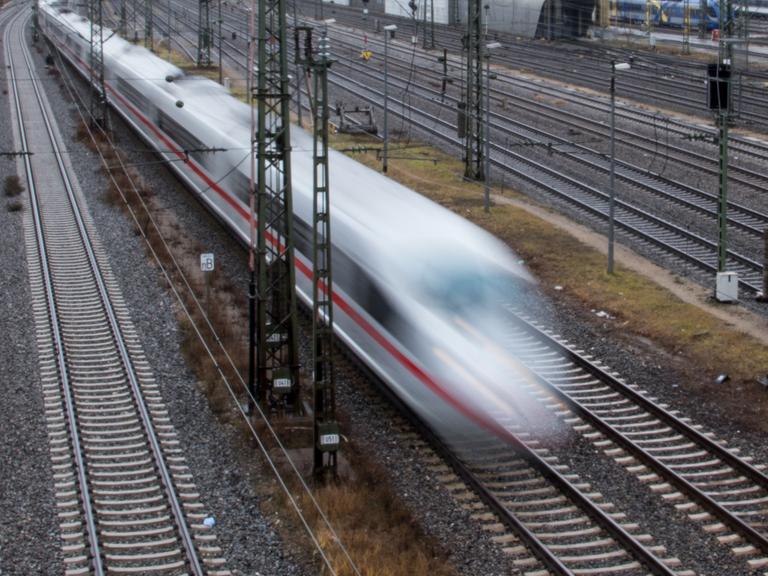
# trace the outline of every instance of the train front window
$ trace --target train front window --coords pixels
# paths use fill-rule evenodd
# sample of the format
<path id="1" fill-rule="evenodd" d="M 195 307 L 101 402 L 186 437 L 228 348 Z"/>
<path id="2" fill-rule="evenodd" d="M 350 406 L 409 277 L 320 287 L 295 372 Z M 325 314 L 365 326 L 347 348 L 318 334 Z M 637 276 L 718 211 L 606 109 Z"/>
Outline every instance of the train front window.
<path id="1" fill-rule="evenodd" d="M 472 267 L 457 269 L 441 270 L 437 267 L 429 269 L 429 273 L 423 276 L 426 300 L 425 304 L 454 312 L 460 315 L 486 310 L 491 311 L 497 307 L 502 300 L 509 299 L 514 288 L 514 277 L 501 271 L 490 270 L 479 267 Z"/>

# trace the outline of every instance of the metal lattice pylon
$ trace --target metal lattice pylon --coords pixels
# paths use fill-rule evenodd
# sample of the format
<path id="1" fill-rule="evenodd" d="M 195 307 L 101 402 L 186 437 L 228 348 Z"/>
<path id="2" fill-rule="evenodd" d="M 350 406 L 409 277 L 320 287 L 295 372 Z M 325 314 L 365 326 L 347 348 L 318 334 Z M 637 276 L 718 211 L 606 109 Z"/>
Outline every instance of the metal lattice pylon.
<path id="1" fill-rule="evenodd" d="M 483 89 L 482 66 L 483 50 L 482 7 L 481 0 L 468 0 L 468 31 L 466 39 L 467 57 L 467 63 L 465 132 L 465 177 L 475 180 L 484 180 L 484 149 L 482 111 Z"/>
<path id="2" fill-rule="evenodd" d="M 251 373 L 251 388 L 262 403 L 269 398 L 274 405 L 300 412 L 299 391 L 299 364 L 297 342 L 298 327 L 296 305 L 290 155 L 290 137 L 289 80 L 287 56 L 286 0 L 260 0 L 258 4 L 258 24 L 257 43 L 258 65 L 254 71 L 252 37 L 249 67 L 250 75 L 256 74 L 257 82 L 250 81 L 251 98 L 256 100 L 256 132 L 252 141 L 252 167 L 255 197 L 251 201 L 257 219 L 250 236 L 256 249 L 251 258 L 251 268 L 256 277 L 256 311 L 252 323 L 255 334 L 256 355 L 255 382 Z"/>
<path id="3" fill-rule="evenodd" d="M 211 63 L 212 28 L 210 22 L 210 4 L 209 0 L 199 0 L 198 21 L 198 39 L 197 62 L 197 67 L 209 67 Z"/>
<path id="4" fill-rule="evenodd" d="M 127 0 L 120 0 L 120 11 L 118 27 L 119 34 L 123 37 L 125 37 L 127 33 Z"/>
<path id="5" fill-rule="evenodd" d="M 102 0 L 89 0 L 88 7 L 90 26 L 89 60 L 90 82 L 90 99 L 89 110 L 91 122 L 105 130 L 109 129 L 108 122 L 108 114 L 103 61 L 103 46 L 104 42 L 103 31 L 103 11 Z"/>
<path id="6" fill-rule="evenodd" d="M 332 257 L 329 185 L 328 140 L 329 109 L 328 102 L 328 69 L 331 65 L 328 37 L 324 34 L 320 41 L 318 58 L 311 63 L 314 76 L 314 97 L 313 162 L 314 170 L 313 187 L 314 191 L 313 202 L 313 355 L 314 375 L 313 379 L 314 413 L 314 473 L 329 471 L 335 475 L 339 440 L 339 430 L 335 415 L 335 379 L 333 357 L 333 340 Z"/>

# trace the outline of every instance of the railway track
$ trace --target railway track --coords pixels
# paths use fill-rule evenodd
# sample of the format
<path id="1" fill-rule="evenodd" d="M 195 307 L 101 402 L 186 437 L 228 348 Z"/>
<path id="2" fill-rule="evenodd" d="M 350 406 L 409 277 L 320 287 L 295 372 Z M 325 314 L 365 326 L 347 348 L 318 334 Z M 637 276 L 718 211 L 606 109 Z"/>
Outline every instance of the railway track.
<path id="1" fill-rule="evenodd" d="M 534 105 L 536 113 L 551 115 L 558 114 L 556 120 L 569 126 L 607 139 L 607 129 L 596 124 L 586 125 L 582 116 L 518 96 L 516 89 L 535 90 L 592 110 L 601 115 L 608 113 L 608 103 L 600 99 L 585 99 L 583 94 L 575 94 L 573 90 L 551 86 L 546 86 L 513 76 L 497 70 L 498 80 L 505 88 L 500 90 L 492 86 L 492 98 L 496 101 L 514 105 L 516 109 L 531 109 Z M 712 141 L 716 134 L 712 128 L 701 125 L 693 126 L 672 118 L 663 118 L 663 129 L 672 133 L 664 147 L 669 159 L 711 175 L 717 175 L 715 154 L 703 154 L 669 143 L 677 139 L 697 139 L 703 142 Z M 429 53 L 413 52 L 394 43 L 391 47 L 393 68 L 404 65 L 398 63 L 397 54 L 401 55 L 400 61 L 414 64 L 430 83 L 439 84 L 442 77 L 434 70 L 434 56 Z M 768 145 L 753 139 L 731 135 L 731 149 L 734 154 L 751 157 L 762 162 L 768 162 Z M 762 171 L 749 169 L 739 165 L 731 165 L 731 181 L 762 191 L 768 183 L 768 179 Z M 619 128 L 616 135 L 617 141 L 651 154 L 658 153 L 657 142 L 651 138 Z M 335 26 L 333 30 L 334 46 L 342 45 L 347 51 L 348 60 L 355 60 L 360 44 L 360 37 L 356 34 Z M 616 112 L 619 118 L 644 124 L 659 121 L 658 115 L 650 112 L 620 107 Z M 244 39 L 247 35 L 246 25 L 226 11 L 223 15 L 227 32 L 234 32 Z M 189 17 L 179 17 L 189 10 L 177 2 L 173 12 L 177 24 L 181 23 L 193 30 L 194 23 Z M 181 34 L 180 48 L 187 56 L 192 57 L 191 49 L 195 48 L 196 37 Z M 460 75 L 461 63 L 459 59 L 449 56 L 450 77 L 457 79 Z M 167 32 L 167 15 L 160 13 L 155 15 Z M 224 41 L 226 46 L 240 53 L 241 49 L 229 41 Z M 381 49 L 379 40 L 370 36 L 367 40 Z M 237 59 L 233 59 L 231 64 L 242 69 L 242 63 Z"/>
<path id="2" fill-rule="evenodd" d="M 702 116 L 707 114 L 706 95 L 704 89 L 705 69 L 702 63 L 666 55 L 597 44 L 593 47 L 585 42 L 559 41 L 555 44 L 521 39 L 509 34 L 492 32 L 491 39 L 501 41 L 505 47 L 494 56 L 494 60 L 511 67 L 560 81 L 605 92 L 609 82 L 610 60 L 633 56 L 637 58 L 632 77 L 628 77 L 626 93 L 636 100 L 656 105 L 663 103 L 675 109 Z M 765 127 L 768 123 L 768 117 L 763 95 L 763 72 L 754 70 L 744 73 L 740 91 L 736 90 L 742 119 L 755 126 Z M 399 29 L 406 35 L 417 35 L 421 40 L 423 24 L 406 18 L 398 18 L 372 13 L 365 22 L 362 18 L 360 8 L 335 5 L 326 10 L 325 17 L 333 17 L 341 23 L 364 30 L 373 31 L 372 21 L 376 20 L 397 22 Z M 455 50 L 461 46 L 462 31 L 452 26 L 436 25 L 435 45 Z M 313 4 L 301 3 L 302 18 L 312 19 L 314 12 Z"/>
<path id="3" fill-rule="evenodd" d="M 753 465 L 749 457 L 740 458 L 737 450 L 727 448 L 723 443 L 659 403 L 635 386 L 628 385 L 597 362 L 593 361 L 510 308 L 508 339 L 500 345 L 516 351 L 518 359 L 530 369 L 537 386 L 543 389 L 545 396 L 565 408 L 560 415 L 593 443 L 666 500 L 671 501 L 693 521 L 701 523 L 704 531 L 717 534 L 720 542 L 732 544 L 735 554 L 748 557 L 750 570 L 768 566 L 768 480 L 764 465 Z"/>
<path id="4" fill-rule="evenodd" d="M 547 118 L 562 129 L 567 128 L 570 133 L 589 137 L 606 143 L 611 134 L 606 126 L 587 118 L 582 114 L 530 98 L 530 91 L 570 102 L 575 110 L 591 110 L 597 117 L 607 118 L 610 110 L 609 103 L 601 99 L 587 99 L 570 91 L 519 79 L 502 69 L 494 68 L 498 85 L 491 85 L 491 98 L 498 109 L 528 112 L 540 118 Z M 663 142 L 662 151 L 665 160 L 716 178 L 718 172 L 715 153 L 707 154 L 677 144 L 676 142 L 700 136 L 704 138 L 714 137 L 714 132 L 708 129 L 702 132 L 702 127 L 674 121 L 666 139 L 663 134 L 655 138 L 619 127 L 616 131 L 616 142 L 653 157 L 659 155 L 659 141 Z M 408 78 L 412 65 L 418 69 L 419 83 L 412 87 L 411 93 L 417 90 L 423 91 L 425 102 L 457 103 L 460 96 L 430 88 L 440 86 L 443 79 L 442 72 L 435 69 L 435 61 L 432 55 L 415 52 L 393 43 L 390 66 L 394 80 Z M 519 123 L 508 112 L 503 116 L 497 112 L 493 116 L 497 121 L 501 119 L 522 130 L 504 130 L 511 141 L 552 145 L 567 144 L 576 146 L 581 154 L 586 151 L 598 156 L 604 155 L 600 150 L 576 145 L 562 137 Z M 762 171 L 731 163 L 730 167 L 730 182 L 762 193 L 768 185 L 768 179 Z M 365 67 L 347 64 L 354 60 L 359 41 L 357 34 L 338 28 L 334 30 L 335 46 L 346 50 L 346 57 L 341 63 L 354 69 L 361 74 L 365 74 Z M 733 142 L 732 153 L 751 157 L 762 163 L 768 163 L 768 146 L 752 140 L 735 138 Z M 660 124 L 663 131 L 667 132 L 667 120 L 650 113 L 619 106 L 618 117 L 640 124 Z M 461 60 L 449 58 L 448 75 L 455 79 L 460 77 Z M 634 168 L 646 177 L 661 177 L 641 168 Z M 378 40 L 368 39 L 369 43 L 380 51 L 382 46 Z M 700 196 L 710 198 L 714 196 L 698 191 Z M 530 131 L 539 132 L 539 136 L 529 137 Z"/>
<path id="5" fill-rule="evenodd" d="M 654 250 L 669 255 L 701 271 L 714 273 L 716 269 L 716 243 L 619 199 L 617 203 L 616 222 L 618 227 Z M 491 151 L 491 163 L 499 170 L 506 174 L 527 182 L 548 193 L 575 206 L 583 213 L 602 222 L 608 221 L 608 193 L 574 178 L 541 162 L 527 157 L 492 141 L 490 145 Z M 427 111 L 422 107 L 389 95 L 390 114 L 451 146 L 455 149 L 461 149 L 462 143 L 455 135 L 456 127 L 454 123 Z M 753 292 L 760 291 L 763 265 L 730 249 L 728 266 L 730 270 L 739 271 L 741 287 Z M 377 107 L 383 99 L 383 93 L 364 82 L 334 73 L 329 79 L 332 84 L 351 93 Z"/>
<path id="6" fill-rule="evenodd" d="M 603 366 L 508 306 L 509 333 L 505 340 L 488 344 L 496 347 L 498 355 L 515 350 L 514 363 L 520 362 L 530 370 L 529 378 L 508 385 L 524 387 L 555 418 L 620 466 L 648 490 L 652 497 L 671 505 L 685 515 L 703 539 L 713 536 L 732 552 L 735 563 L 743 563 L 745 574 L 768 567 L 768 482 L 763 465 L 755 465 L 722 442 L 632 384 L 627 384 Z M 456 438 L 438 438 L 382 384 L 381 391 L 436 454 L 430 469 L 495 540 L 526 575 L 561 574 L 672 574 L 689 576 L 698 573 L 686 567 L 636 521 L 617 508 L 600 493 L 601 486 L 585 481 L 559 459 L 558 446 L 547 438 L 549 425 L 530 427 L 515 417 L 499 414 L 498 419 L 506 431 L 503 440 L 481 431 Z M 530 417 L 542 423 L 541 413 Z M 409 443 L 415 442 L 405 431 Z"/>
<path id="7" fill-rule="evenodd" d="M 642 125 L 663 121 L 663 129 L 669 132 L 671 137 L 666 138 L 665 153 L 685 165 L 715 175 L 717 168 L 716 132 L 711 126 L 695 125 L 667 117 L 662 120 L 653 112 L 619 107 L 616 113 L 620 119 L 636 122 Z M 546 85 L 496 69 L 499 83 L 503 85 L 503 90 L 492 89 L 494 99 L 513 104 L 517 109 L 535 106 L 538 113 L 559 114 L 557 121 L 570 126 L 575 123 L 576 128 L 583 129 L 585 119 L 581 116 L 536 102 L 518 95 L 519 90 L 533 90 L 593 111 L 606 118 L 610 107 L 605 99 L 593 98 L 569 88 Z M 435 53 L 413 52 L 394 43 L 390 47 L 392 54 L 392 66 L 397 67 L 397 53 L 403 54 L 401 60 L 414 63 L 432 82 L 440 83 L 441 77 L 433 70 Z M 731 150 L 734 156 L 750 157 L 764 163 L 768 162 L 768 145 L 753 139 L 730 134 Z M 731 180 L 762 191 L 768 183 L 763 171 L 750 170 L 738 165 L 731 165 Z M 621 144 L 624 137 L 627 144 L 654 155 L 658 152 L 656 140 L 643 135 L 618 128 L 616 135 L 617 142 Z M 333 27 L 334 46 L 342 45 L 350 49 L 347 55 L 350 59 L 356 59 L 361 43 L 358 33 L 352 33 L 339 27 Z M 695 140 L 712 144 L 712 154 L 700 154 L 673 144 L 677 140 Z M 244 23 L 224 12 L 225 28 L 246 37 L 247 31 Z M 449 55 L 448 68 L 449 74 L 454 80 L 460 78 L 463 65 L 458 56 Z M 593 124 L 586 131 L 608 137 L 604 127 Z M 381 47 L 377 37 L 368 37 L 368 41 Z M 353 25 L 355 18 L 342 19 Z M 406 36 L 410 25 L 405 21 Z M 602 93 L 606 86 L 596 86 Z M 347 10 L 342 7 L 334 7 L 334 10 Z M 339 41 L 345 36 L 350 40 Z M 191 46 L 195 40 L 189 40 Z"/>
<path id="8" fill-rule="evenodd" d="M 722 543 L 732 545 L 737 556 L 746 558 L 751 570 L 768 564 L 764 522 L 768 483 L 761 470 L 650 400 L 640 391 L 623 383 L 531 324 L 510 314 L 509 347 L 522 351 L 521 360 L 528 365 L 537 383 L 532 392 L 569 424 L 646 483 L 664 500 L 673 501 L 708 533 L 715 532 Z M 614 574 L 689 574 L 675 558 L 660 559 L 666 552 L 620 514 L 604 513 L 611 505 L 565 470 L 530 433 L 521 433 L 514 422 L 507 422 L 508 435 L 504 446 L 485 437 L 470 438 L 454 444 L 446 457 L 461 480 L 472 487 L 527 549 L 535 550 L 542 567 L 531 568 L 531 574 L 542 568 L 558 574 L 592 573 L 592 569 Z M 520 567 L 531 567 L 524 550 L 511 546 L 507 553 L 520 555 Z"/>
<path id="9" fill-rule="evenodd" d="M 203 523 L 205 514 L 175 432 L 117 286 L 87 210 L 48 105 L 23 36 L 27 13 L 17 12 L 5 28 L 3 39 L 9 87 L 15 113 L 14 135 L 24 156 L 20 163 L 29 193 L 25 208 L 26 241 L 37 333 L 56 497 L 67 574 L 227 574 L 213 531 Z"/>
<path id="10" fill-rule="evenodd" d="M 608 174 L 609 162 L 602 151 L 560 136 L 554 132 L 520 120 L 508 112 L 492 112 L 490 125 L 494 142 L 505 142 L 509 146 L 535 146 L 548 151 L 554 150 L 560 158 L 565 158 L 579 165 L 578 171 L 585 167 L 597 173 Z M 617 160 L 616 178 L 638 189 L 706 216 L 716 221 L 717 196 L 625 161 Z M 555 125 L 568 128 L 570 132 L 594 138 L 602 142 L 608 141 L 609 135 L 605 127 L 586 120 L 574 112 L 565 111 L 515 95 L 513 90 L 492 88 L 492 98 L 498 109 L 507 110 L 512 106 L 515 111 L 524 110 L 541 118 L 547 118 Z M 424 105 L 439 103 L 446 112 L 458 104 L 459 98 L 429 87 L 440 84 L 441 77 L 427 66 L 418 66 L 419 86 L 409 86 L 407 65 L 395 60 L 393 68 L 402 70 L 400 75 L 396 72 L 392 75 L 394 88 L 404 90 L 408 88 L 411 97 L 418 97 Z M 729 222 L 735 228 L 762 238 L 762 230 L 768 226 L 768 215 L 731 201 L 729 207 Z M 768 185 L 768 180 L 763 174 L 737 166 L 731 166 L 731 180 L 762 192 Z M 655 156 L 659 150 L 655 142 L 626 130 L 618 130 L 625 135 L 616 141 L 639 151 Z M 671 158 L 690 167 L 700 167 L 705 156 L 678 147 L 681 159 Z M 364 66 L 351 66 L 341 62 L 360 75 L 375 81 L 375 73 Z M 500 73 L 500 81 L 504 86 L 508 83 L 509 77 Z M 351 48 L 352 42 L 341 42 L 345 49 Z M 715 176 L 715 170 L 706 170 L 710 175 Z M 670 145 L 665 145 L 665 153 L 669 152 Z M 671 160 L 668 154 L 664 160 Z"/>
<path id="11" fill-rule="evenodd" d="M 674 260 L 702 273 L 714 273 L 717 269 L 717 247 L 716 242 L 636 206 L 628 201 L 618 200 L 616 225 L 651 251 Z M 607 193 L 541 161 L 530 158 L 506 146 L 497 144 L 491 139 L 492 164 L 505 173 L 533 185 L 549 194 L 567 202 L 589 218 L 602 222 L 608 221 L 608 197 Z M 453 110 L 444 97 L 434 90 L 423 96 L 421 103 L 400 100 L 391 94 L 410 84 L 410 97 L 428 89 L 415 85 L 410 78 L 390 74 L 394 89 L 390 94 L 390 114 L 440 140 L 454 149 L 461 149 L 462 143 L 454 136 L 456 128 L 452 121 L 445 120 Z M 713 195 L 620 162 L 617 169 L 617 177 L 633 186 L 700 215 L 715 217 L 715 199 Z M 381 106 L 384 94 L 375 88 L 379 79 L 376 73 L 364 65 L 357 64 L 350 58 L 340 63 L 355 74 L 341 73 L 333 68 L 329 80 L 332 85 L 349 92 L 375 106 Z M 739 273 L 741 287 L 752 293 L 760 291 L 762 286 L 762 264 L 734 250 L 729 250 L 728 269 Z M 735 230 L 741 230 L 756 240 L 768 224 L 768 215 L 732 202 L 729 223 Z M 555 136 L 496 113 L 491 128 L 519 139 L 519 129 L 529 129 L 529 137 L 541 142 L 551 142 Z M 562 144 L 577 148 L 568 156 L 575 162 L 602 173 L 607 171 L 607 161 L 603 158 L 592 160 L 580 152 L 579 147 L 561 138 Z M 245 53 L 242 48 L 227 40 L 224 46 L 232 64 L 241 68 Z M 442 106 L 437 113 L 430 113 L 427 104 Z M 242 35 L 241 27 L 228 25 L 229 29 Z M 429 71 L 421 68 L 420 73 L 428 78 Z M 189 37 L 186 41 L 193 47 L 194 39 Z M 365 81 L 354 79 L 365 76 Z M 396 54 L 398 49 L 394 46 L 392 52 Z"/>
<path id="12" fill-rule="evenodd" d="M 430 473 L 466 508 L 472 511 L 472 518 L 494 535 L 493 539 L 510 558 L 512 563 L 527 576 L 568 576 L 597 574 L 693 576 L 689 570 L 677 570 L 681 561 L 668 555 L 664 546 L 655 544 L 652 537 L 604 498 L 554 457 L 531 435 L 519 429 L 518 423 L 509 423 L 503 442 L 479 431 L 473 436 L 448 440 L 438 437 L 385 385 L 354 357 L 353 362 L 368 375 L 386 401 L 396 412 L 393 418 L 403 441 L 418 448 L 429 465 Z M 402 417 L 406 423 L 397 424 Z"/>

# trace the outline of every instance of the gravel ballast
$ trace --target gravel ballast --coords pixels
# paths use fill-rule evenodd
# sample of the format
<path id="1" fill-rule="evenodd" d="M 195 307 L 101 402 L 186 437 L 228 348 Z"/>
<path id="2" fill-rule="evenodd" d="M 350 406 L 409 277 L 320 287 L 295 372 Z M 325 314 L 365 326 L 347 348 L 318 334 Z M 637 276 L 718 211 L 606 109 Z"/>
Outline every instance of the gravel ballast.
<path id="1" fill-rule="evenodd" d="M 143 247 L 123 214 L 116 207 L 103 202 L 106 181 L 98 169 L 96 154 L 71 138 L 68 151 L 95 222 L 150 363 L 177 431 L 206 511 L 215 518 L 218 541 L 229 568 L 236 574 L 278 574 L 292 576 L 313 574 L 313 569 L 299 565 L 287 554 L 271 519 L 260 512 L 260 499 L 240 467 L 239 456 L 234 450 L 238 431 L 220 425 L 208 407 L 207 400 L 197 388 L 195 376 L 187 368 L 180 352 L 181 340 L 173 303 L 159 283 L 158 271 L 147 263 Z M 54 500 L 33 331 L 21 329 L 32 326 L 29 293 L 20 213 L 3 210 L 0 219 L 6 234 L 0 249 L 3 294 L 0 330 L 13 337 L 5 338 L 0 374 L 4 394 L 0 409 L 4 432 L 0 437 L 0 502 L 3 506 L 3 521 L 0 525 L 0 568 L 4 575 L 54 574 L 63 572 L 58 554 L 61 547 L 56 521 Z M 54 77 L 42 73 L 43 84 L 65 138 L 74 136 L 77 125 L 73 108 Z M 12 149 L 9 120 L 10 113 L 0 116 L 3 149 Z M 0 164 L 3 178 L 16 170 L 10 161 Z M 34 55 L 39 70 L 44 71 L 43 56 Z"/>
<path id="2" fill-rule="evenodd" d="M 217 522 L 216 532 L 228 566 L 246 574 L 311 574 L 311 568 L 299 566 L 297 559 L 283 558 L 286 552 L 274 529 L 275 518 L 260 518 L 259 498 L 251 488 L 256 448 L 242 448 L 241 431 L 230 426 L 222 427 L 208 408 L 206 398 L 196 389 L 194 376 L 185 365 L 179 349 L 181 337 L 174 312 L 174 305 L 159 282 L 159 271 L 147 264 L 144 248 L 125 214 L 113 204 L 104 201 L 105 179 L 97 168 L 96 155 L 84 146 L 73 143 L 72 156 L 91 212 L 100 232 L 113 266 L 149 361 L 153 368 L 183 445 L 203 502 Z M 355 435 L 366 450 L 376 447 L 373 457 L 386 465 L 395 491 L 423 525 L 426 533 L 437 541 L 461 574 L 469 576 L 489 576 L 515 573 L 499 549 L 439 483 L 430 477 L 412 449 L 392 441 L 391 427 L 386 422 L 392 413 L 379 411 L 355 391 L 363 378 L 358 372 L 351 382 L 339 384 L 350 404 L 349 412 L 356 424 Z M 247 278 L 246 253 L 191 196 L 164 167 L 155 164 L 142 167 L 142 176 L 166 207 L 170 207 L 183 228 L 195 231 L 194 237 L 206 250 L 215 253 L 218 272 L 236 280 Z M 45 87 L 58 110 L 62 133 L 74 135 L 78 120 L 56 80 L 46 79 Z M 146 147 L 115 118 L 115 131 L 131 162 L 150 162 L 155 157 L 139 151 Z M 384 425 L 373 430 L 366 426 L 373 419 L 384 420 Z M 401 461 L 403 466 L 387 465 Z"/>
<path id="3" fill-rule="evenodd" d="M 259 499 L 240 463 L 250 457 L 238 449 L 238 430 L 220 425 L 208 408 L 206 398 L 196 389 L 194 376 L 185 365 L 179 349 L 180 336 L 172 302 L 159 283 L 157 270 L 148 265 L 141 242 L 121 210 L 103 201 L 104 179 L 96 170 L 94 154 L 82 146 L 72 143 L 72 157 L 89 200 L 89 207 L 100 230 L 131 313 L 181 439 L 206 509 L 217 518 L 217 534 L 230 567 L 243 573 L 310 574 L 311 570 L 286 557 L 272 520 L 261 516 Z M 365 393 L 358 390 L 360 374 L 339 382 L 339 399 L 350 419 L 352 435 L 371 456 L 385 465 L 391 485 L 431 536 L 440 541 L 461 573 L 478 576 L 515 573 L 499 550 L 438 483 L 434 482 L 419 454 L 410 447 L 394 441 L 393 426 L 386 411 L 372 405 Z M 216 255 L 218 268 L 232 278 L 246 279 L 244 252 L 162 167 L 148 166 L 141 171 L 187 230 L 194 230 L 197 240 Z M 616 342 L 607 342 L 588 315 L 568 310 L 551 312 L 567 330 L 569 337 L 619 369 L 630 379 L 642 384 L 660 376 L 661 365 L 648 374 L 647 362 L 655 359 L 651 351 L 636 356 Z M 587 447 L 574 451 L 572 464 L 588 479 L 612 478 L 621 472 L 611 463 L 594 463 L 594 455 Z M 61 93 L 56 80 L 48 79 L 45 84 L 54 106 L 59 108 L 62 133 L 74 134 L 76 124 L 71 107 Z M 650 515 L 645 507 L 653 503 L 638 498 L 621 483 L 606 497 L 627 499 L 623 506 L 634 509 L 631 516 Z M 690 559 L 706 551 L 707 542 L 686 551 L 684 540 L 674 541 L 674 533 L 667 543 L 674 554 Z M 143 145 L 117 126 L 123 146 L 138 150 Z M 0 567 L 8 549 L 15 556 L 26 551 L 6 547 L 0 527 Z M 669 523 L 674 513 L 668 510 L 654 514 L 663 522 Z M 134 151 L 132 161 L 151 161 L 152 156 Z M 725 559 L 722 574 L 739 574 Z M 14 255 L 0 247 L 0 263 Z M 0 318 L 0 328 L 11 328 L 14 323 Z M 11 375 L 31 374 L 20 365 Z M 39 487 L 45 489 L 45 470 L 41 470 Z M 47 446 L 39 450 L 47 465 Z M 5 400 L 0 407 L 0 416 L 6 414 Z M 2 212 L 3 222 L 14 214 Z M 42 407 L 38 419 L 42 424 Z"/>
<path id="4" fill-rule="evenodd" d="M 0 228 L 2 235 L 0 248 L 0 369 L 0 575 L 61 574 L 63 570 L 53 488 L 53 478 L 49 456 L 43 402 L 32 311 L 23 230 L 23 212 L 8 209 L 20 198 L 8 198 L 3 191 L 0 197 Z M 9 94 L 1 94 L 0 99 L 0 150 L 15 150 Z M 17 171 L 17 159 L 5 157 L 0 159 L 0 186 Z M 4 61 L 5 51 L 0 49 L 0 57 Z"/>

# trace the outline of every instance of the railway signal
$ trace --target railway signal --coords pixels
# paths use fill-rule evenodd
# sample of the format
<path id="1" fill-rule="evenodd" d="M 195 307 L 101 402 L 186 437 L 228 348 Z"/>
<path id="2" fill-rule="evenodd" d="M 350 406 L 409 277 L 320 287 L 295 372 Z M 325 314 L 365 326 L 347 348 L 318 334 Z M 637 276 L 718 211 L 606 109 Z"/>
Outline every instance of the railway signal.
<path id="1" fill-rule="evenodd" d="M 298 324 L 295 285 L 292 190 L 290 156 L 290 98 L 287 47 L 286 0 L 260 0 L 257 7 L 252 1 L 250 17 L 250 41 L 248 63 L 249 97 L 256 102 L 256 109 L 251 105 L 251 130 L 250 259 L 249 311 L 250 316 L 249 390 L 263 405 L 268 399 L 275 408 L 301 412 L 299 392 Z M 256 27 L 258 9 L 258 32 Z"/>

